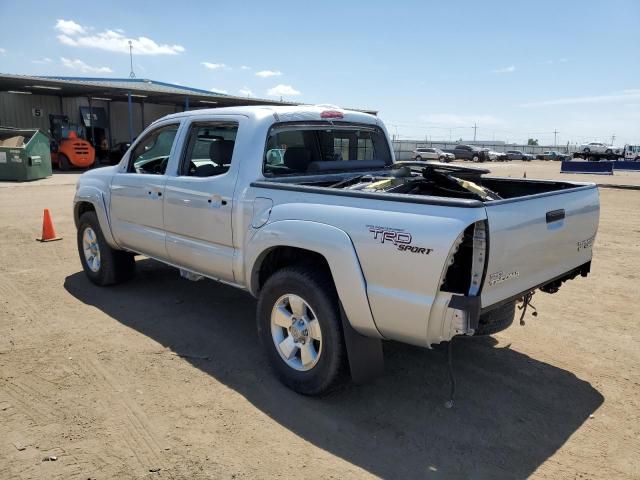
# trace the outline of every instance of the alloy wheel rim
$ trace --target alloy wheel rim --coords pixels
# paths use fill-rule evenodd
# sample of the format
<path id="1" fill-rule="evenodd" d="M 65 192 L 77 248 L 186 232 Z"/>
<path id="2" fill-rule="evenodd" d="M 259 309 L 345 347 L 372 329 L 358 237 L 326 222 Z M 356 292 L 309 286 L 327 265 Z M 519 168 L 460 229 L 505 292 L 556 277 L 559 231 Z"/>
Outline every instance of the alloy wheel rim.
<path id="1" fill-rule="evenodd" d="M 92 272 L 96 273 L 100 270 L 101 262 L 100 251 L 97 239 L 97 235 L 91 227 L 88 227 L 84 230 L 82 239 L 84 256 L 87 266 Z"/>
<path id="2" fill-rule="evenodd" d="M 276 301 L 271 313 L 271 332 L 273 341 L 277 351 L 282 359 L 289 367 L 299 371 L 308 371 L 315 367 L 322 355 L 322 334 L 318 319 L 314 311 L 302 297 L 294 294 L 285 294 Z"/>

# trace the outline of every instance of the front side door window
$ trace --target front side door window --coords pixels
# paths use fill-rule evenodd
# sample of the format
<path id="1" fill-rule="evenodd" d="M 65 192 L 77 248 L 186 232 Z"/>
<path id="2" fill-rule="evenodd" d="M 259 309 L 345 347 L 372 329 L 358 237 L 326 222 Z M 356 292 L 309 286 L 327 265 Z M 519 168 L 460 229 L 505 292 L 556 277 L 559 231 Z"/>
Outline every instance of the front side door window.
<path id="1" fill-rule="evenodd" d="M 165 173 L 171 151 L 179 126 L 178 124 L 170 124 L 158 128 L 146 134 L 135 147 L 130 157 L 126 173 L 151 174 L 163 175 Z"/>

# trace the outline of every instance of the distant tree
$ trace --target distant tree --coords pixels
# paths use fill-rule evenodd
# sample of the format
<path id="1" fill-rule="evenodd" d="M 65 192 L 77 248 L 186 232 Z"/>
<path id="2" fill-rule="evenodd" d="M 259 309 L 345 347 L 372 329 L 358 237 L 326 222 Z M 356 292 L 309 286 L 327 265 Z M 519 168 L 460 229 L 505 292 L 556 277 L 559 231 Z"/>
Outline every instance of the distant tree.
<path id="1" fill-rule="evenodd" d="M 532 146 L 538 146 L 539 144 L 539 143 L 538 139 L 529 138 L 527 144 L 527 145 Z"/>

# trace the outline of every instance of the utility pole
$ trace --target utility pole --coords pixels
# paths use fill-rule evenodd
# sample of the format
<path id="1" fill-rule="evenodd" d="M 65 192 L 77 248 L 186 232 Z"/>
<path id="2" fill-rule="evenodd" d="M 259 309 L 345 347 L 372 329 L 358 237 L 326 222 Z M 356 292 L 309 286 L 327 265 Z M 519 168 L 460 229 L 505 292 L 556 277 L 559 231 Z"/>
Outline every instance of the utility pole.
<path id="1" fill-rule="evenodd" d="M 613 147 L 614 143 L 616 136 L 615 134 L 612 134 L 611 139 L 611 144 Z"/>
<path id="2" fill-rule="evenodd" d="M 557 134 L 559 133 L 555 128 L 553 132 L 554 134 L 554 147 L 558 146 L 557 145 Z"/>
<path id="3" fill-rule="evenodd" d="M 475 143 L 476 140 L 476 133 L 478 126 L 477 128 L 477 123 L 474 122 L 474 127 L 473 125 L 474 133 L 474 137 L 473 139 Z"/>
<path id="4" fill-rule="evenodd" d="M 134 72 L 133 64 L 132 49 L 132 42 L 133 41 L 129 40 L 130 60 L 130 73 L 129 77 L 133 79 L 137 77 L 136 76 Z"/>

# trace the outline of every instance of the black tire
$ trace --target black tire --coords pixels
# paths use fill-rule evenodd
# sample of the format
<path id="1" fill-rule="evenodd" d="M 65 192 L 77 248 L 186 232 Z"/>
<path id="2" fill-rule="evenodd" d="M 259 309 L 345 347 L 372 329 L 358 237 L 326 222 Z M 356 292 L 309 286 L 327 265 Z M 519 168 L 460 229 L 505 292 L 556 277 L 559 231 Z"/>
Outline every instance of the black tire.
<path id="1" fill-rule="evenodd" d="M 477 161 L 478 163 L 480 159 L 479 156 L 476 155 L 472 157 L 472 161 L 477 163 Z"/>
<path id="2" fill-rule="evenodd" d="M 77 244 L 80 258 L 85 274 L 95 285 L 104 286 L 118 284 L 130 279 L 135 274 L 135 260 L 133 254 L 111 248 L 106 241 L 100 227 L 96 212 L 90 211 L 82 214 L 79 220 L 79 224 L 77 232 Z M 89 266 L 85 257 L 83 246 L 83 234 L 89 226 L 95 233 L 100 254 L 100 265 L 97 271 L 93 271 Z"/>
<path id="3" fill-rule="evenodd" d="M 283 384 L 298 393 L 311 396 L 326 394 L 339 385 L 345 378 L 347 359 L 341 323 L 339 300 L 330 274 L 320 271 L 317 267 L 298 265 L 281 269 L 268 278 L 260 293 L 257 309 L 257 323 L 258 333 L 270 365 L 276 375 Z M 278 300 L 285 294 L 300 295 L 316 314 L 319 322 L 322 338 L 322 347 L 318 361 L 310 370 L 302 371 L 297 370 L 287 364 L 280 355 L 273 340 L 271 329 L 271 313 Z"/>
<path id="4" fill-rule="evenodd" d="M 491 335 L 506 329 L 513 323 L 515 312 L 516 302 L 513 301 L 486 312 L 480 316 L 479 323 L 474 335 L 481 336 Z"/>
<path id="5" fill-rule="evenodd" d="M 422 157 L 419 155 L 418 154 L 415 158 L 415 161 L 422 161 Z"/>
<path id="6" fill-rule="evenodd" d="M 69 171 L 71 168 L 71 164 L 69 159 L 66 155 L 59 153 L 58 156 L 58 168 L 62 171 Z"/>
<path id="7" fill-rule="evenodd" d="M 446 160 L 444 156 L 440 156 L 438 160 L 441 162 L 444 162 L 442 163 L 446 162 Z"/>

